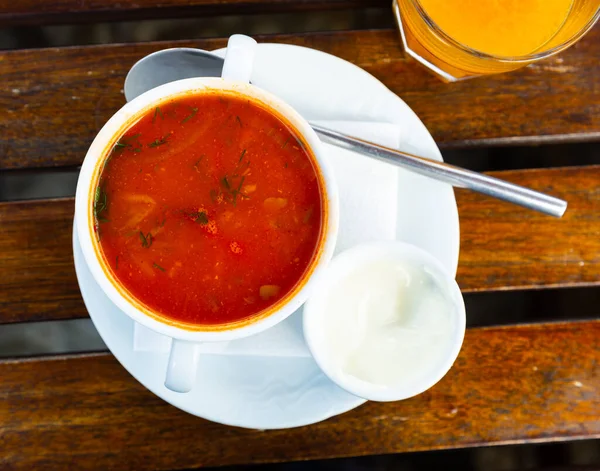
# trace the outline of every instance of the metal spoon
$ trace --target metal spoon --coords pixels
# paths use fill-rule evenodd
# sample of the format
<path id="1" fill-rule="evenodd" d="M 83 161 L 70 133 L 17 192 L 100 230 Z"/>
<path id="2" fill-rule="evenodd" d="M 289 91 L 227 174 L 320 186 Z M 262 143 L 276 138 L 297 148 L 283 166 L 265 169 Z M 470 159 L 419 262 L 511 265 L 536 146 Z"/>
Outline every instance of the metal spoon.
<path id="1" fill-rule="evenodd" d="M 311 123 L 312 127 L 323 141 L 367 156 L 449 184 L 455 187 L 465 188 L 547 214 L 560 218 L 568 206 L 566 201 L 492 177 L 438 161 L 403 152 L 350 136 Z M 223 64 L 223 59 L 209 52 L 190 48 L 174 48 L 156 52 L 143 58 L 132 67 L 125 80 L 124 91 L 125 97 L 129 101 L 143 93 L 162 84 L 186 78 L 199 77 L 220 77 Z"/>

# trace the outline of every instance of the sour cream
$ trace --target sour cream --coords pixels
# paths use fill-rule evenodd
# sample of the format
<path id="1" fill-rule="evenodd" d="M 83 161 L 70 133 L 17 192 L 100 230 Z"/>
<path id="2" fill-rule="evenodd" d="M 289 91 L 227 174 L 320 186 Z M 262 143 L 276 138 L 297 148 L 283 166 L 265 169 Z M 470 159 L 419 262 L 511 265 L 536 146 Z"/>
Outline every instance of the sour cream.
<path id="1" fill-rule="evenodd" d="M 393 389 L 410 390 L 413 385 L 416 389 L 428 388 L 443 376 L 456 358 L 464 333 L 464 306 L 460 292 L 455 282 L 432 256 L 410 245 L 397 243 L 372 246 L 342 254 L 330 267 L 327 279 L 305 308 L 305 336 L 316 360 L 333 380 L 351 392 L 367 398 L 369 390 L 388 390 L 392 396 L 378 400 L 393 400 Z M 357 393 L 356 388 L 367 391 L 367 395 Z"/>
<path id="2" fill-rule="evenodd" d="M 440 287 L 438 282 L 424 266 L 389 259 L 370 263 L 340 280 L 332 290 L 328 298 L 326 309 L 331 314 L 324 319 L 329 353 L 341 371 L 361 380 L 384 386 L 393 385 L 403 381 L 411 381 L 425 373 L 430 366 L 442 359 L 452 340 L 450 335 L 452 327 L 451 314 L 453 303 Z"/>

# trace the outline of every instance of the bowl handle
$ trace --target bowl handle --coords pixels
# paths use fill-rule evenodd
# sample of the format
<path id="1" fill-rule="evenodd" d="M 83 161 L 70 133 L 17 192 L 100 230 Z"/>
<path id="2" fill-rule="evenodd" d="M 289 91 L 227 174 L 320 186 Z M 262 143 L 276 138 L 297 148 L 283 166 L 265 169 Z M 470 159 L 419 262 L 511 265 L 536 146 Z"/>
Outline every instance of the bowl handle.
<path id="1" fill-rule="evenodd" d="M 199 343 L 173 339 L 167 369 L 165 383 L 165 387 L 175 392 L 182 393 L 186 393 L 190 391 L 195 383 L 200 353 Z"/>
<path id="2" fill-rule="evenodd" d="M 240 81 L 249 83 L 252 71 L 257 42 L 253 38 L 243 35 L 237 34 L 231 36 L 228 41 L 227 49 L 222 72 L 222 78 Z"/>

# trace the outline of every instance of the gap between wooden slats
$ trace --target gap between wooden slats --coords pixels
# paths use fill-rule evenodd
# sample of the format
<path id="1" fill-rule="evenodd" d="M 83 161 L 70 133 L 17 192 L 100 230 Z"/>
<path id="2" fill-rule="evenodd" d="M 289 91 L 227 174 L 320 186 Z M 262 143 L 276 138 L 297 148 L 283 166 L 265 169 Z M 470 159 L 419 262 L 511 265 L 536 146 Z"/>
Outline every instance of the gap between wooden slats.
<path id="1" fill-rule="evenodd" d="M 334 10 L 373 7 L 389 7 L 391 16 L 391 1 L 385 0 L 220 0 L 146 0 L 142 2 L 134 0 L 122 0 L 118 2 L 107 0 L 63 0 L 59 2 L 43 0 L 20 0 L 16 2 L 4 2 L 0 4 L 0 26 L 27 25 L 62 24 L 70 23 L 135 20 L 158 18 L 162 19 L 214 15 L 291 12 Z"/>

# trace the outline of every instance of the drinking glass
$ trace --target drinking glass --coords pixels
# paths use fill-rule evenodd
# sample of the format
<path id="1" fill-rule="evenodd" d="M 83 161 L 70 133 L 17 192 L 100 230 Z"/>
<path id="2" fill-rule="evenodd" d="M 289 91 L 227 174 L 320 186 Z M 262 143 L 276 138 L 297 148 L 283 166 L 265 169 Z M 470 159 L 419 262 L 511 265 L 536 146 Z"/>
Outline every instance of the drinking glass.
<path id="1" fill-rule="evenodd" d="M 515 70 L 560 52 L 575 43 L 593 26 L 600 16 L 600 0 L 394 0 L 393 8 L 406 52 L 445 81 L 451 82 L 472 77 Z"/>

